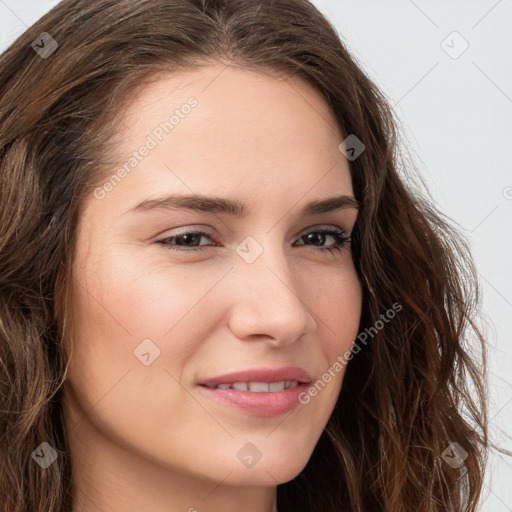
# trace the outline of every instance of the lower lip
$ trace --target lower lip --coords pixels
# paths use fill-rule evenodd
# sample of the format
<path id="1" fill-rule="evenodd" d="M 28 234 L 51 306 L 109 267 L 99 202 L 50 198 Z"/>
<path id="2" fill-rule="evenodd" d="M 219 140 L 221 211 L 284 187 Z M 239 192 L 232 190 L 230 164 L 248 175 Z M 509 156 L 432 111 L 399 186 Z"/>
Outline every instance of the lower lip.
<path id="1" fill-rule="evenodd" d="M 299 397 L 301 393 L 307 391 L 309 385 L 305 384 L 299 384 L 295 387 L 281 391 L 267 392 L 255 392 L 231 389 L 227 389 L 209 388 L 205 386 L 198 386 L 211 397 L 221 402 L 253 415 L 265 417 L 272 417 L 281 415 L 291 411 L 300 404 Z"/>

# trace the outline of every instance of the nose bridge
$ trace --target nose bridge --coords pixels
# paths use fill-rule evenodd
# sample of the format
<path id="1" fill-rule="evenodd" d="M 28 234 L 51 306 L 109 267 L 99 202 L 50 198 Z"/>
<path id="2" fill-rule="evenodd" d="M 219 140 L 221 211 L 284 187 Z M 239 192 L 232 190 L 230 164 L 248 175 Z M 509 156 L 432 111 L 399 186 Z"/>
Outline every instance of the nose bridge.
<path id="1" fill-rule="evenodd" d="M 233 295 L 232 315 L 230 319 L 231 328 L 236 335 L 241 338 L 253 335 L 266 335 L 272 337 L 275 343 L 284 344 L 296 340 L 303 334 L 314 327 L 315 323 L 305 297 L 301 296 L 301 286 L 297 286 L 297 280 L 287 260 L 282 241 L 275 232 L 246 237 L 236 248 L 237 255 L 233 278 L 237 281 L 235 285 L 237 290 Z"/>

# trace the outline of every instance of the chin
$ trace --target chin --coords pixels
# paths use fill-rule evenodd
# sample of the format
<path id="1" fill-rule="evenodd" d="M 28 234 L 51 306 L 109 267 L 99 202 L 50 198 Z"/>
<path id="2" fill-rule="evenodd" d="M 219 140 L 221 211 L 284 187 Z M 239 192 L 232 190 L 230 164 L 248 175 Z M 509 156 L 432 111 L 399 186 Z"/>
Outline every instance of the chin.
<path id="1" fill-rule="evenodd" d="M 300 474 L 308 462 L 309 458 L 298 460 L 291 453 L 289 457 L 270 457 L 266 461 L 260 460 L 252 467 L 244 467 L 241 463 L 226 469 L 226 473 L 233 471 L 225 482 L 233 485 L 250 486 L 273 486 L 285 483 L 293 479 Z M 218 466 L 214 471 L 218 479 Z"/>

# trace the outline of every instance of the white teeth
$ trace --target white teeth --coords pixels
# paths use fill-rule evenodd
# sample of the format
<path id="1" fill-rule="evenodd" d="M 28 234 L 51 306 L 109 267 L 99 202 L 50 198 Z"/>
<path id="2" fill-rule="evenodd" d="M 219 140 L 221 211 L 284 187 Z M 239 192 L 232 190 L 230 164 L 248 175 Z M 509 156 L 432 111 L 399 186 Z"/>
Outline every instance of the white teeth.
<path id="1" fill-rule="evenodd" d="M 272 391 L 283 391 L 285 388 L 285 382 L 283 381 L 279 382 L 271 383 L 269 385 L 269 390 Z"/>
<path id="2" fill-rule="evenodd" d="M 231 389 L 247 391 L 254 392 L 276 392 L 285 390 L 293 388 L 298 386 L 298 381 L 290 381 L 286 380 L 288 381 L 283 381 L 270 383 L 262 382 L 257 382 L 253 381 L 249 382 L 236 382 L 232 384 L 220 384 L 214 387 L 218 389 L 222 389 L 224 390 Z"/>
<path id="3" fill-rule="evenodd" d="M 253 392 L 268 392 L 269 390 L 269 384 L 264 382 L 249 382 L 248 386 L 250 391 Z"/>

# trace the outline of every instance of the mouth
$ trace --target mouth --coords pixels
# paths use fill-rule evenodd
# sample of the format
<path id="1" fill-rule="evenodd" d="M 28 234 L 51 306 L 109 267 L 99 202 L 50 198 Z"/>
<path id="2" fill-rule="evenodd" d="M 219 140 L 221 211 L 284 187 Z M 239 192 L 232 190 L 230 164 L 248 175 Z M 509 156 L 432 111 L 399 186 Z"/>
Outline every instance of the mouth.
<path id="1" fill-rule="evenodd" d="M 227 385 L 235 389 L 258 392 L 271 392 L 270 385 L 277 391 L 290 388 L 296 384 L 309 384 L 312 379 L 310 374 L 304 368 L 293 366 L 287 366 L 278 368 L 259 368 L 243 370 L 201 380 L 199 384 L 208 387 L 214 387 Z"/>
<path id="2" fill-rule="evenodd" d="M 242 391 L 247 391 L 256 393 L 271 392 L 277 392 L 295 388 L 299 385 L 299 381 L 294 381 L 286 380 L 288 381 L 270 382 L 254 382 L 256 381 L 244 382 L 224 383 L 216 385 L 204 386 L 210 389 L 224 389 L 222 390 L 232 389 Z"/>
<path id="3" fill-rule="evenodd" d="M 267 368 L 242 371 L 207 379 L 199 383 L 199 387 L 202 393 L 213 399 L 218 406 L 233 408 L 243 413 L 263 417 L 274 417 L 290 412 L 300 404 L 299 398 L 301 394 L 307 390 L 312 380 L 309 373 L 299 367 L 283 367 L 285 368 L 271 369 Z"/>

